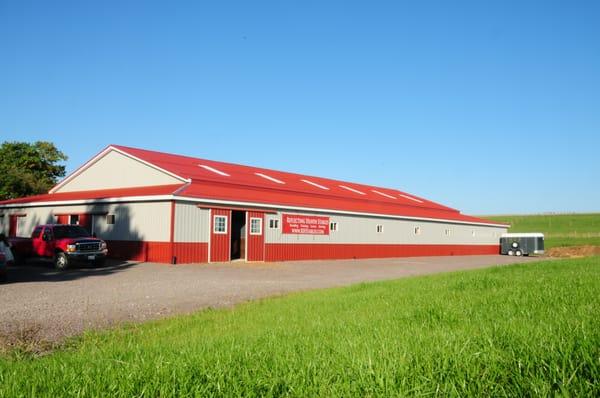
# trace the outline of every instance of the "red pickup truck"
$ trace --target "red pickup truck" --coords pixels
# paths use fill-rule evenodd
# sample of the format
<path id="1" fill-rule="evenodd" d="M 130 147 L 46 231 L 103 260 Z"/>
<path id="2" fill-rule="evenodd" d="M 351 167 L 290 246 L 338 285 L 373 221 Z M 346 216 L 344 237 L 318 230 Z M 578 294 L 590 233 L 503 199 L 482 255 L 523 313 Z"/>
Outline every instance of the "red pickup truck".
<path id="1" fill-rule="evenodd" d="M 50 224 L 37 226 L 32 233 L 31 238 L 9 238 L 14 256 L 17 263 L 21 262 L 30 257 L 49 258 L 53 260 L 55 268 L 62 270 L 67 269 L 72 262 L 84 262 L 91 263 L 96 266 L 103 266 L 108 251 L 106 242 L 90 235 L 88 231 L 81 226 L 75 225 Z"/>

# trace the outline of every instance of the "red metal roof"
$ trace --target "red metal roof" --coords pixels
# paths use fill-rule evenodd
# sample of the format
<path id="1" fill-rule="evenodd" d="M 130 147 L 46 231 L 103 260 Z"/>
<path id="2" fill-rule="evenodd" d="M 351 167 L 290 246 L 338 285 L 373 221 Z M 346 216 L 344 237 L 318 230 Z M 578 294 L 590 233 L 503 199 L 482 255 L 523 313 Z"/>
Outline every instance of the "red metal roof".
<path id="1" fill-rule="evenodd" d="M 114 197 L 160 195 L 172 194 L 177 196 L 203 199 L 320 209 L 385 215 L 441 219 L 467 222 L 497 224 L 498 223 L 464 215 L 457 210 L 442 205 L 398 190 L 254 167 L 190 157 L 115 145 L 111 145 L 107 149 L 113 148 L 189 181 L 189 184 L 163 186 L 49 194 L 0 202 L 4 204 L 85 199 L 94 199 Z"/>

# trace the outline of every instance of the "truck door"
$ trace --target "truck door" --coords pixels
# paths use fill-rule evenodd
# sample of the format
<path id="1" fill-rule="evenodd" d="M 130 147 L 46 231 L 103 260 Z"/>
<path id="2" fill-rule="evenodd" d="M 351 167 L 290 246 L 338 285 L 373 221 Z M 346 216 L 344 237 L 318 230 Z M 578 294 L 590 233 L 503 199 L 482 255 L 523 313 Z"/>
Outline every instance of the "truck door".
<path id="1" fill-rule="evenodd" d="M 44 250 L 42 236 L 43 227 L 39 226 L 37 227 L 36 227 L 32 233 L 31 238 L 31 242 L 34 255 L 39 255 L 44 252 Z"/>
<path id="2" fill-rule="evenodd" d="M 55 242 L 52 229 L 48 227 L 44 227 L 42 235 L 40 236 L 39 250 L 37 253 L 37 255 L 45 257 L 54 257 Z"/>

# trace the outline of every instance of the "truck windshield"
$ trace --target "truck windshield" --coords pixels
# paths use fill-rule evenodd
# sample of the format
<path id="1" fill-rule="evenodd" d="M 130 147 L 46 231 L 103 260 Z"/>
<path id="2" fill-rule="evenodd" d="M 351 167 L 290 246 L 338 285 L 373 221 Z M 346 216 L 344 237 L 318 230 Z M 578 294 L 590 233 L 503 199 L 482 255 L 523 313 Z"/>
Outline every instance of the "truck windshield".
<path id="1" fill-rule="evenodd" d="M 88 237 L 91 235 L 85 229 L 79 226 L 67 225 L 60 226 L 54 226 L 53 229 L 55 239 L 72 238 Z"/>

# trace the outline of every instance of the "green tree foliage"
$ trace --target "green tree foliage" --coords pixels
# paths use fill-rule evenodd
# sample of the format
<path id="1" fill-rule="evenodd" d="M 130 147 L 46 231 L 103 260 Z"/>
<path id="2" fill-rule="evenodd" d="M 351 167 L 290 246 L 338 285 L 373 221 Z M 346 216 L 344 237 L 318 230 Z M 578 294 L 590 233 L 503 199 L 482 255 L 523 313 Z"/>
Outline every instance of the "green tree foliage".
<path id="1" fill-rule="evenodd" d="M 59 179 L 65 175 L 65 166 L 58 163 L 67 160 L 67 156 L 56 148 L 52 142 L 39 141 L 32 143 L 6 141 L 0 147 L 0 200 L 10 199 L 25 196 L 46 193 Z"/>

